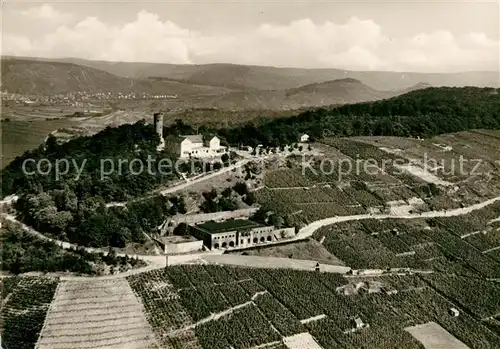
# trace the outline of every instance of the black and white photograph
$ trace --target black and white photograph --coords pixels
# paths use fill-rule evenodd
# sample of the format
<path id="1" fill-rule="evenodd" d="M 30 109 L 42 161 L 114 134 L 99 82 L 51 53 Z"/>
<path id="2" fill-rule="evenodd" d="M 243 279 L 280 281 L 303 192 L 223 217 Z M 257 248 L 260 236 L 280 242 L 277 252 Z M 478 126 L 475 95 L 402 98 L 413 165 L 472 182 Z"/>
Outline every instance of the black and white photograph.
<path id="1" fill-rule="evenodd" d="M 4 0 L 0 2 L 0 136 L 0 349 L 500 349 L 500 3 L 496 0 L 354 0 L 86 0 Z"/>

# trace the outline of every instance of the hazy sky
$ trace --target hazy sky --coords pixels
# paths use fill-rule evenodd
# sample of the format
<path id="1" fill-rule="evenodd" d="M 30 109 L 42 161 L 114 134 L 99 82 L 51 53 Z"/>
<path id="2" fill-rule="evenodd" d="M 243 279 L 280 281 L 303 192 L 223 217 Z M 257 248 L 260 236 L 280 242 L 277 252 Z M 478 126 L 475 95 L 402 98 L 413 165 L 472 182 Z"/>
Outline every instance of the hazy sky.
<path id="1" fill-rule="evenodd" d="M 12 2 L 3 4 L 2 53 L 24 56 L 73 57 L 99 60 L 180 63 L 208 63 L 217 62 L 314 68 L 328 67 L 358 70 L 386 70 L 440 72 L 476 70 L 499 70 L 499 3 L 495 1 L 387 1 L 340 2 L 336 1 L 232 1 L 123 2 L 119 1 L 56 2 Z"/>

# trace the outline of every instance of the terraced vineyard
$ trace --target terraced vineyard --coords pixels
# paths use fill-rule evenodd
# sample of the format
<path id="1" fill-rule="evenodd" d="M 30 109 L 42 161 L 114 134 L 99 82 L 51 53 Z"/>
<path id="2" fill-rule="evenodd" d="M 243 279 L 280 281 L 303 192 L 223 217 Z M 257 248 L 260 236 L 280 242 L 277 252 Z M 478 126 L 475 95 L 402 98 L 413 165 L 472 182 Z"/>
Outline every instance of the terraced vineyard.
<path id="1" fill-rule="evenodd" d="M 163 270 L 157 270 L 151 272 L 128 277 L 128 281 L 134 292 L 144 306 L 146 318 L 155 333 L 156 337 L 162 346 L 178 348 L 200 348 L 193 330 L 189 328 L 193 323 L 192 318 L 182 305 L 179 294 Z M 185 329 L 181 335 L 169 335 L 180 329 Z M 183 278 L 184 282 L 183 286 L 189 285 L 187 278 Z M 179 273 L 181 278 L 185 274 Z"/>
<path id="2" fill-rule="evenodd" d="M 371 268 L 384 269 L 394 267 L 410 267 L 420 269 L 436 269 L 442 271 L 449 271 L 452 265 L 469 270 L 469 273 L 476 273 L 485 278 L 500 278 L 500 263 L 488 252 L 494 252 L 500 246 L 499 237 L 500 231 L 487 228 L 493 226 L 487 222 L 498 216 L 500 209 L 500 204 L 496 203 L 488 207 L 463 216 L 405 220 L 391 219 L 378 220 L 374 219 L 341 223 L 317 230 L 313 236 L 318 241 L 325 237 L 323 244 L 327 250 L 353 268 Z"/>
<path id="3" fill-rule="evenodd" d="M 403 201 L 421 211 L 450 209 L 470 205 L 500 195 L 500 158 L 497 151 L 500 147 L 498 132 L 470 131 L 436 137 L 425 141 L 409 138 L 383 137 L 332 138 L 323 140 L 321 144 L 315 144 L 314 148 L 320 149 L 319 154 L 305 156 L 305 160 L 292 157 L 287 158 L 287 168 L 269 169 L 264 176 L 264 188 L 258 191 L 258 200 L 262 203 L 268 203 L 284 214 L 294 214 L 297 220 L 305 223 L 336 215 L 350 215 L 364 213 L 374 210 L 388 210 L 391 201 Z M 410 204 L 416 201 L 420 204 Z"/>
<path id="4" fill-rule="evenodd" d="M 3 283 L 6 306 L 2 313 L 3 326 L 2 339 L 7 348 L 36 348 L 63 348 L 125 348 L 212 349 L 285 348 L 287 343 L 298 334 L 306 339 L 308 332 L 322 348 L 358 349 L 363 347 L 378 349 L 399 348 L 422 348 L 421 344 L 407 332 L 405 328 L 434 321 L 472 349 L 492 349 L 500 347 L 500 335 L 495 317 L 499 310 L 500 285 L 495 282 L 437 272 L 424 275 L 345 276 L 336 274 L 280 269 L 257 269 L 210 265 L 175 266 L 117 279 L 85 279 L 59 282 L 55 279 L 22 277 L 4 279 Z M 354 321 L 357 317 L 369 326 L 355 329 Z M 460 309 L 460 317 L 455 317 L 448 313 L 451 308 Z M 480 299 L 472 299 L 476 292 L 489 295 Z"/>
<path id="5" fill-rule="evenodd" d="M 156 271 L 129 277 L 129 281 L 141 300 L 151 305 L 145 307 L 149 322 L 155 321 L 157 338 L 167 338 L 162 344 L 172 348 L 239 349 L 259 346 L 263 348 L 283 348 L 286 338 L 297 334 L 310 332 L 315 340 L 324 348 L 343 348 L 350 349 L 365 347 L 378 349 L 395 348 L 422 348 L 421 344 L 403 329 L 407 327 L 432 321 L 438 323 L 453 335 L 473 349 L 479 348 L 492 349 L 500 345 L 500 336 L 490 331 L 475 313 L 470 313 L 462 308 L 460 299 L 456 301 L 453 294 L 443 289 L 449 297 L 434 289 L 433 280 L 413 275 L 404 276 L 350 277 L 334 274 L 299 271 L 267 269 L 255 269 L 208 265 L 174 266 L 161 271 Z M 350 285 L 362 284 L 362 289 L 373 290 L 346 295 L 338 289 Z M 357 317 L 370 326 L 353 332 L 354 325 L 352 320 Z M 497 310 L 489 300 L 482 305 L 485 311 L 491 313 Z M 460 317 L 456 318 L 448 314 L 451 307 L 462 309 Z M 491 282 L 488 286 L 493 298 L 500 289 L 496 284 Z M 205 280 L 195 285 L 190 281 L 203 274 Z M 197 306 L 189 305 L 187 301 L 197 299 Z M 473 289 L 472 285 L 462 284 L 469 290 Z"/>
<path id="6" fill-rule="evenodd" d="M 56 290 L 58 282 L 57 279 L 51 278 L 25 277 L 7 277 L 2 279 L 2 294 L 1 335 L 3 348 L 30 349 L 34 348 L 44 324 L 45 319 Z"/>
<path id="7" fill-rule="evenodd" d="M 95 348 L 102 347 L 119 349 L 124 347 L 141 349 L 158 348 L 151 329 L 144 318 L 142 306 L 134 295 L 125 279 L 84 279 L 76 281 L 62 281 L 59 286 L 38 343 L 37 349 L 62 349 Z"/>

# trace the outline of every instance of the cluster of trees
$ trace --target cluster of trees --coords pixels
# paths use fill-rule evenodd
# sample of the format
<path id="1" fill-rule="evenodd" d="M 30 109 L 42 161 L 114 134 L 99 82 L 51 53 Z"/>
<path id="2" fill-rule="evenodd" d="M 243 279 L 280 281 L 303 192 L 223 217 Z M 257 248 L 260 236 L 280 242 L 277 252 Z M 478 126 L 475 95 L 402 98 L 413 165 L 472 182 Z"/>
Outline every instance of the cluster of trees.
<path id="1" fill-rule="evenodd" d="M 238 205 L 235 199 L 231 197 L 231 191 L 228 196 L 226 191 L 224 191 L 225 195 L 220 196 L 214 187 L 211 191 L 202 193 L 204 200 L 200 206 L 200 208 L 203 212 L 208 213 L 223 211 L 232 211 L 237 209 Z"/>
<path id="2" fill-rule="evenodd" d="M 184 199 L 175 197 L 170 199 L 163 196 L 157 196 L 130 202 L 125 206 L 115 206 L 107 207 L 103 199 L 99 197 L 86 197 L 81 200 L 77 199 L 76 194 L 67 188 L 34 194 L 25 194 L 20 197 L 15 206 L 22 220 L 41 232 L 61 240 L 66 240 L 80 245 L 97 247 L 104 246 L 125 247 L 128 242 L 145 243 L 145 233 L 155 232 L 158 226 L 162 224 L 166 217 L 178 212 L 185 213 L 186 207 Z"/>
<path id="3" fill-rule="evenodd" d="M 327 136 L 369 136 L 373 135 L 427 137 L 439 134 L 455 132 L 471 129 L 481 128 L 500 129 L 500 101 L 498 89 L 490 88 L 464 87 L 463 88 L 441 87 L 413 91 L 407 94 L 385 100 L 341 106 L 332 108 L 322 108 L 306 111 L 296 116 L 263 121 L 257 124 L 251 123 L 242 126 L 218 130 L 219 134 L 231 144 L 243 144 L 255 147 L 260 144 L 264 146 L 276 147 L 297 142 L 301 134 L 307 133 L 312 141 Z"/>
<path id="4" fill-rule="evenodd" d="M 14 227 L 1 228 L 1 239 L 3 252 L 0 256 L 3 270 L 16 274 L 33 271 L 52 272 L 72 272 L 82 274 L 99 274 L 99 266 L 108 266 L 112 268 L 122 268 L 124 267 L 128 269 L 145 265 L 143 261 L 125 256 L 120 257 L 113 253 L 89 253 L 82 249 L 78 249 L 66 251 L 62 249 L 54 243 L 49 241 L 40 239 L 32 235 Z"/>
<path id="5" fill-rule="evenodd" d="M 253 221 L 268 225 L 272 225 L 277 228 L 288 227 L 295 227 L 295 222 L 290 215 L 283 215 L 279 212 L 275 212 L 269 204 L 263 204 L 258 211 L 253 214 L 250 218 Z"/>
<path id="6" fill-rule="evenodd" d="M 257 199 L 254 193 L 250 191 L 244 182 L 238 182 L 233 187 L 229 187 L 223 190 L 220 195 L 214 187 L 210 192 L 204 192 L 203 194 L 204 200 L 201 205 L 200 208 L 203 212 L 208 213 L 224 211 L 232 211 L 238 209 L 238 199 L 241 199 L 245 203 L 250 206 L 256 203 Z"/>
<path id="7" fill-rule="evenodd" d="M 174 163 L 174 158 L 165 153 L 158 154 L 156 149 L 159 139 L 152 126 L 147 124 L 143 120 L 131 125 L 125 125 L 115 128 L 109 127 L 97 134 L 89 137 L 81 137 L 59 145 L 53 136 L 49 136 L 46 142 L 42 146 L 19 157 L 2 170 L 2 192 L 4 196 L 14 193 L 20 194 L 20 198 L 16 205 L 20 219 L 41 232 L 61 240 L 66 240 L 86 246 L 106 246 L 123 247 L 130 242 L 144 243 L 145 239 L 144 233 L 155 231 L 168 215 L 186 212 L 186 205 L 182 197 L 168 199 L 161 196 L 130 202 L 125 207 L 119 206 L 106 207 L 106 202 L 123 201 L 142 196 L 161 185 L 171 181 L 178 177 L 177 173 L 163 174 L 158 167 L 158 161 L 152 163 L 152 171 L 143 171 L 137 174 L 137 169 L 129 165 L 133 159 L 138 159 L 144 164 L 148 164 L 148 158 L 157 159 L 168 158 Z M 40 173 L 36 167 L 41 159 L 46 159 L 53 166 L 67 159 L 69 165 L 56 179 L 54 166 L 48 174 Z M 180 165 L 179 172 L 200 172 L 205 163 L 194 161 Z M 103 161 L 105 161 L 106 178 L 102 179 Z M 184 132 L 187 126 L 180 124 L 178 132 Z M 26 175 L 23 171 L 23 163 L 32 175 Z M 220 163 L 212 167 L 216 170 L 224 165 Z M 46 160 L 42 170 L 48 170 Z M 110 166 L 114 166 L 115 171 L 110 171 Z"/>
<path id="8" fill-rule="evenodd" d="M 166 150 L 159 153 L 156 149 L 159 139 L 152 126 L 141 120 L 134 124 L 127 124 L 114 128 L 109 127 L 92 136 L 77 138 L 63 144 L 58 144 L 54 135 L 49 135 L 45 143 L 15 159 L 1 171 L 2 185 L 2 196 L 18 193 L 46 192 L 66 186 L 73 191 L 79 200 L 85 197 L 100 197 L 106 202 L 126 201 L 144 195 L 162 185 L 170 183 L 174 180 L 181 177 L 180 173 L 197 174 L 211 170 L 218 170 L 224 166 L 229 166 L 236 156 L 235 153 L 225 154 L 219 162 L 208 162 L 198 159 L 189 159 L 179 162 L 177 155 L 171 154 Z M 165 132 L 175 134 L 195 132 L 190 126 L 179 121 L 175 124 L 165 128 Z"/>
<path id="9" fill-rule="evenodd" d="M 62 182 L 71 189 L 80 198 L 91 196 L 99 196 L 107 202 L 114 201 L 123 201 L 129 198 L 139 196 L 175 178 L 176 173 L 167 173 L 159 168 L 159 158 L 168 158 L 168 154 L 158 154 L 156 150 L 159 140 L 151 125 L 146 125 L 144 119 L 132 125 L 127 124 L 114 128 L 108 127 L 96 135 L 77 138 L 63 144 L 58 144 L 54 136 L 50 135 L 45 143 L 33 151 L 29 151 L 17 158 L 2 170 L 2 195 L 8 195 L 14 193 L 47 191 L 59 188 Z M 56 179 L 55 172 L 56 160 L 60 164 L 61 172 Z M 158 161 L 151 162 L 152 171 L 147 171 L 148 157 Z M 68 169 L 62 165 L 65 160 L 69 163 Z M 140 171 L 140 162 L 145 166 L 145 170 Z M 48 172 L 50 165 L 52 170 Z"/>

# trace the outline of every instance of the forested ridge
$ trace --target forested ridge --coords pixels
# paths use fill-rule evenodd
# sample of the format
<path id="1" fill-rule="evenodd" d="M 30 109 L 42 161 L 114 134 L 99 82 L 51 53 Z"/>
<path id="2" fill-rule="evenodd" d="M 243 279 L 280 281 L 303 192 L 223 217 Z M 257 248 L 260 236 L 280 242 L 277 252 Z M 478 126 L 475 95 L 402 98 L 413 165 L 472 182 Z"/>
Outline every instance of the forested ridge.
<path id="1" fill-rule="evenodd" d="M 101 178 L 101 159 L 109 159 L 116 164 L 121 160 L 139 159 L 146 163 L 148 156 L 158 159 L 170 157 L 165 153 L 159 153 L 155 150 L 159 140 L 151 125 L 146 125 L 144 121 L 140 121 L 135 124 L 106 129 L 95 135 L 75 139 L 63 144 L 58 144 L 54 138 L 49 136 L 46 143 L 18 158 L 2 170 L 2 196 L 17 192 L 21 196 L 15 206 L 18 212 L 18 218 L 49 236 L 87 246 L 108 246 L 123 247 L 130 242 L 145 242 L 144 233 L 155 232 L 157 227 L 164 221 L 166 215 L 185 211 L 183 198 L 156 196 L 136 202 L 131 202 L 124 207 L 106 207 L 106 202 L 127 200 L 132 197 L 140 196 L 175 178 L 177 173 L 162 175 L 156 167 L 156 175 L 152 175 L 145 171 L 141 173 L 131 173 L 129 166 L 123 166 L 121 171 L 116 170 L 104 179 Z M 38 173 L 33 162 L 26 163 L 26 168 L 34 175 L 25 175 L 22 168 L 23 162 L 28 159 L 47 159 L 54 165 L 56 160 L 66 159 L 77 162 L 82 170 L 77 180 L 78 171 L 77 167 L 70 167 L 69 172 L 57 180 L 52 172 L 47 175 Z"/>
<path id="2" fill-rule="evenodd" d="M 108 127 L 96 135 L 77 138 L 63 144 L 57 144 L 55 137 L 49 136 L 45 144 L 32 151 L 29 151 L 17 158 L 2 170 L 2 196 L 17 192 L 38 192 L 43 190 L 60 189 L 64 186 L 68 186 L 80 198 L 88 196 L 101 196 L 107 201 L 120 201 L 130 197 L 135 197 L 156 187 L 174 176 L 151 176 L 145 172 L 132 176 L 128 165 L 121 166 L 121 171 L 113 171 L 103 180 L 101 176 L 101 160 L 108 159 L 106 164 L 115 164 L 118 170 L 118 160 L 126 161 L 138 158 L 145 163 L 149 155 L 158 159 L 156 149 L 159 139 L 151 125 L 146 125 L 144 121 L 140 121 L 132 125 L 127 124 L 116 128 Z M 37 163 L 30 161 L 25 163 L 26 171 L 34 174 L 27 176 L 22 171 L 23 163 L 28 159 L 48 159 L 53 167 L 56 160 L 67 159 L 71 165 L 67 174 L 62 175 L 60 179 L 56 181 L 54 170 L 47 175 L 41 174 L 36 170 Z M 78 174 L 78 168 L 83 168 L 78 180 L 74 180 Z M 42 172 L 47 169 L 46 163 L 41 165 Z"/>
<path id="3" fill-rule="evenodd" d="M 170 182 L 177 177 L 176 172 L 164 176 L 155 168 L 157 174 L 151 175 L 147 170 L 139 174 L 132 174 L 128 166 L 109 174 L 105 179 L 101 178 L 101 159 L 108 159 L 116 164 L 120 160 L 140 159 L 145 164 L 149 156 L 158 159 L 167 157 L 175 161 L 175 157 L 165 152 L 158 153 L 156 149 L 159 139 L 151 125 L 139 120 L 136 124 L 106 129 L 93 136 L 75 139 L 61 145 L 57 143 L 54 137 L 49 136 L 45 144 L 17 158 L 2 171 L 2 197 L 16 192 L 21 196 L 16 206 L 20 218 L 40 231 L 60 239 L 91 246 L 113 246 L 122 247 L 131 242 L 145 242 L 144 233 L 155 231 L 168 215 L 185 212 L 186 208 L 182 198 L 154 197 L 121 207 L 106 207 L 105 202 L 122 201 L 146 194 L 161 185 Z M 427 137 L 438 134 L 480 128 L 500 129 L 500 98 L 499 89 L 466 87 L 462 88 L 431 88 L 415 91 L 387 100 L 329 108 L 320 108 L 304 112 L 296 116 L 262 121 L 231 128 L 214 129 L 206 126 L 198 128 L 201 134 L 219 134 L 222 144 L 243 145 L 274 147 L 295 144 L 302 133 L 308 133 L 313 141 L 325 136 L 366 136 L 373 135 Z M 37 160 L 45 158 L 53 163 L 58 159 L 67 159 L 80 165 L 86 161 L 77 181 L 78 168 L 71 166 L 67 174 L 57 181 L 53 175 L 36 174 L 28 177 L 22 172 L 22 165 L 27 158 Z M 174 124 L 164 128 L 164 135 L 195 133 L 192 127 L 178 120 Z M 207 211 L 217 210 L 213 205 L 214 199 L 207 198 Z M 26 169 L 36 172 L 35 164 L 29 163 Z"/>
<path id="4" fill-rule="evenodd" d="M 243 126 L 219 130 L 219 134 L 232 144 L 275 146 L 297 142 L 301 134 L 308 133 L 313 140 L 326 136 L 346 137 L 351 136 L 376 136 L 427 137 L 440 134 L 480 128 L 495 129 L 500 128 L 500 98 L 499 89 L 491 88 L 463 87 L 464 88 L 443 87 L 418 90 L 392 98 L 379 101 L 346 105 L 332 108 L 319 108 L 307 111 L 292 117 L 275 119 L 257 124 L 249 123 Z"/>

